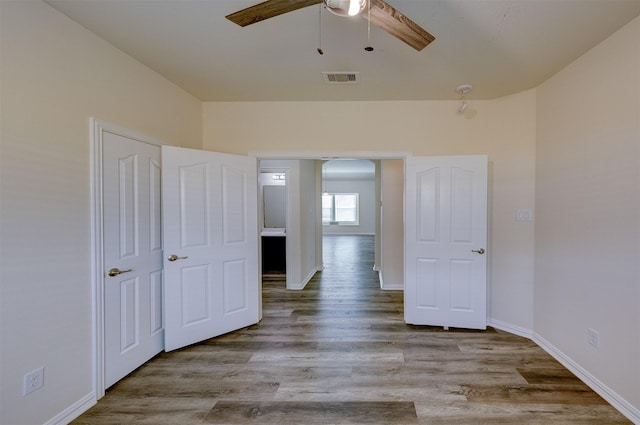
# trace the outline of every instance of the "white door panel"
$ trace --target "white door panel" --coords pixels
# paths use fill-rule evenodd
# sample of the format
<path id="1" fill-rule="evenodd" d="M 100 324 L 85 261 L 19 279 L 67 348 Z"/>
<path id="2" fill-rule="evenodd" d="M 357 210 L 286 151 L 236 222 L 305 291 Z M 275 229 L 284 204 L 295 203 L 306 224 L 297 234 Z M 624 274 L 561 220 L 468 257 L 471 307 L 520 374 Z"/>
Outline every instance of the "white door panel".
<path id="1" fill-rule="evenodd" d="M 171 350 L 256 323 L 259 318 L 257 187 L 256 159 L 246 157 L 173 147 L 163 147 L 163 176 L 165 271 L 165 350 Z M 179 258 L 173 261 L 169 259 L 172 254 Z"/>
<path id="2" fill-rule="evenodd" d="M 411 157 L 406 160 L 405 180 L 405 319 L 407 323 L 484 329 L 486 325 L 486 256 L 473 250 L 486 249 L 487 200 L 487 158 L 483 156 L 454 156 L 450 157 Z"/>
<path id="3" fill-rule="evenodd" d="M 104 283 L 104 336 L 105 388 L 112 385 L 162 350 L 163 342 L 162 311 L 162 263 L 160 195 L 160 147 L 104 131 L 103 136 L 103 231 L 104 271 L 114 268 L 127 272 L 113 276 L 106 275 Z"/>

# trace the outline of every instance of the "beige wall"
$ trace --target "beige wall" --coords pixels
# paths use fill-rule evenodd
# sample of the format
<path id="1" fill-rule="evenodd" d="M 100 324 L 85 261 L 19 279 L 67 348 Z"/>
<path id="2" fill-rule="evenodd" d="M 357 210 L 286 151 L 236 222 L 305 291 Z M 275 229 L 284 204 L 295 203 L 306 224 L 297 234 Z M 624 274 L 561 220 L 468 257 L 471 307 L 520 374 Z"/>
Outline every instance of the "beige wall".
<path id="1" fill-rule="evenodd" d="M 559 350 L 629 402 L 640 412 L 640 275 L 639 271 L 640 207 L 640 17 L 542 85 L 538 91 L 536 210 L 535 331 Z M 587 328 L 595 329 L 600 335 L 600 348 L 596 349 L 587 343 Z"/>
<path id="2" fill-rule="evenodd" d="M 379 265 L 383 289 L 404 289 L 404 209 L 403 205 L 404 187 L 404 161 L 400 159 L 381 160 L 381 205 L 379 209 L 381 213 L 381 260 Z"/>
<path id="3" fill-rule="evenodd" d="M 203 123 L 204 149 L 241 154 L 253 152 L 309 153 L 328 152 L 333 154 L 343 152 L 411 152 L 416 155 L 488 154 L 490 163 L 491 216 L 489 249 L 490 261 L 490 318 L 518 329 L 531 330 L 533 325 L 533 268 L 534 232 L 533 223 L 515 222 L 516 208 L 534 208 L 535 128 L 535 91 L 529 91 L 496 100 L 472 102 L 466 116 L 457 115 L 457 102 L 245 102 L 205 103 Z"/>
<path id="4" fill-rule="evenodd" d="M 300 201 L 300 243 L 301 251 L 300 255 L 301 265 L 301 277 L 305 282 L 312 277 L 316 270 L 316 249 L 317 245 L 316 224 L 319 220 L 318 215 L 317 200 L 320 194 L 316 190 L 316 161 L 312 160 L 300 160 L 300 191 L 299 195 Z"/>
<path id="5" fill-rule="evenodd" d="M 640 24 L 637 19 L 537 89 L 490 101 L 474 101 L 465 116 L 458 115 L 456 102 L 322 102 L 202 103 L 41 2 L 29 0 L 0 0 L 1 146 L 0 275 L 0 424 L 44 423 L 91 393 L 89 126 L 90 115 L 174 144 L 240 154 L 252 152 L 411 152 L 416 155 L 488 154 L 490 162 L 489 314 L 492 322 L 521 331 L 532 330 L 640 410 L 640 323 L 639 248 Z M 45 366 L 45 388 L 25 397 L 21 394 L 23 373 Z M 535 208 L 535 299 L 534 294 L 534 223 L 515 222 L 517 208 Z M 600 332 L 601 347 L 596 351 L 585 343 L 588 326 Z"/>
<path id="6" fill-rule="evenodd" d="M 173 144 L 201 147 L 201 103 L 161 77 L 74 23 L 41 1 L 1 1 L 0 5 L 1 17 L 1 181 L 2 199 L 1 222 L 1 301 L 0 424 L 43 424 L 92 392 L 92 370 L 89 151 L 89 116 L 141 132 Z M 44 388 L 25 397 L 21 394 L 23 375 L 41 366 L 45 368 Z"/>

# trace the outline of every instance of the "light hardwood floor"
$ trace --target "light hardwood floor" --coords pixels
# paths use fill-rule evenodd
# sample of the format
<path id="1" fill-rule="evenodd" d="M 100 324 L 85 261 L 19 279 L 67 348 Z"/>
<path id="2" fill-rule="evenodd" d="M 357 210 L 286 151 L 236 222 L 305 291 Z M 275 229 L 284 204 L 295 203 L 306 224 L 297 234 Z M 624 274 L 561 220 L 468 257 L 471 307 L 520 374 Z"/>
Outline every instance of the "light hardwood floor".
<path id="1" fill-rule="evenodd" d="M 373 267 L 373 237 L 325 236 L 325 270 L 317 274 L 304 291 L 287 291 L 282 280 L 266 280 L 263 285 L 263 319 L 259 324 L 174 352 L 161 354 L 112 387 L 98 404 L 76 420 L 73 424 L 278 424 L 584 424 L 626 424 L 631 423 L 530 340 L 496 330 L 476 331 L 409 326 L 403 323 L 402 292 L 381 291 Z"/>

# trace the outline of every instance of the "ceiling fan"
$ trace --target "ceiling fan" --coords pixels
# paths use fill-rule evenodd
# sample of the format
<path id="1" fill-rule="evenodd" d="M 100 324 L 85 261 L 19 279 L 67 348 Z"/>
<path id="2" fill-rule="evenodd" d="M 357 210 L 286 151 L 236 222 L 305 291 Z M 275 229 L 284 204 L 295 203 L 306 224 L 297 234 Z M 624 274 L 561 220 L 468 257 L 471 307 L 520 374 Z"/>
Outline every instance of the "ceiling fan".
<path id="1" fill-rule="evenodd" d="M 419 51 L 420 51 L 436 38 L 431 34 L 383 0 L 269 0 L 228 15 L 227 19 L 243 27 L 286 13 L 317 4 L 323 3 L 328 10 L 339 16 L 356 16 L 368 6 L 369 10 L 361 15 L 372 23 Z"/>

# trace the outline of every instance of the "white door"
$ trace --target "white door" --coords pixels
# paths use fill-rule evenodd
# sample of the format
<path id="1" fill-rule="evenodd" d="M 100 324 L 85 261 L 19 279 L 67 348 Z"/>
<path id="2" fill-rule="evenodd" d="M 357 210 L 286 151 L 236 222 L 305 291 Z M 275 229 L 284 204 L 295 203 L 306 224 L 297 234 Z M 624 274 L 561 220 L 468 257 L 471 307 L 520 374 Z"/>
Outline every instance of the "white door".
<path id="1" fill-rule="evenodd" d="M 165 298 L 165 350 L 169 351 L 259 322 L 260 287 L 258 269 L 257 164 L 254 158 L 189 149 L 163 146 L 162 155 Z"/>
<path id="2" fill-rule="evenodd" d="M 410 157 L 406 159 L 405 185 L 405 321 L 411 324 L 480 329 L 486 329 L 486 277 L 487 191 L 487 156 L 446 156 L 442 157 Z"/>
<path id="3" fill-rule="evenodd" d="M 106 388 L 112 385 L 162 350 L 163 346 L 162 303 L 162 260 L 160 182 L 160 147 L 104 131 L 103 136 L 103 199 L 104 305 L 104 383 Z"/>

